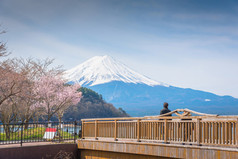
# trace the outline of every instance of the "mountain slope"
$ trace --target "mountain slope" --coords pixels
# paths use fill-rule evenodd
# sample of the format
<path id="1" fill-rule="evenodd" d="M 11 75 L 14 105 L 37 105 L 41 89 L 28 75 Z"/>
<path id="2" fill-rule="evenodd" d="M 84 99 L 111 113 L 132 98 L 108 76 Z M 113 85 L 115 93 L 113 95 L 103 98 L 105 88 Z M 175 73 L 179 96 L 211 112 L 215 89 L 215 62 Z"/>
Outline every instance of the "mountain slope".
<path id="1" fill-rule="evenodd" d="M 168 85 L 161 82 L 157 82 L 134 71 L 129 68 L 128 67 L 109 56 L 96 56 L 77 66 L 65 72 L 65 78 L 72 82 L 78 82 L 83 86 L 92 86 L 96 85 L 110 82 L 115 81 L 121 81 L 125 83 L 144 84 L 151 86 L 159 85 L 168 86 Z"/>
<path id="2" fill-rule="evenodd" d="M 132 116 L 157 115 L 159 114 L 163 106 L 163 102 L 169 102 L 169 109 L 173 110 L 180 108 L 186 108 L 201 112 L 215 114 L 238 114 L 238 99 L 234 98 L 230 96 L 219 96 L 212 93 L 197 90 L 180 88 L 171 86 L 167 87 L 161 86 L 156 86 L 152 87 L 144 84 L 137 84 L 127 83 L 117 81 L 94 86 L 88 87 L 102 94 L 106 101 L 110 102 L 117 107 L 122 107 L 126 112 Z"/>

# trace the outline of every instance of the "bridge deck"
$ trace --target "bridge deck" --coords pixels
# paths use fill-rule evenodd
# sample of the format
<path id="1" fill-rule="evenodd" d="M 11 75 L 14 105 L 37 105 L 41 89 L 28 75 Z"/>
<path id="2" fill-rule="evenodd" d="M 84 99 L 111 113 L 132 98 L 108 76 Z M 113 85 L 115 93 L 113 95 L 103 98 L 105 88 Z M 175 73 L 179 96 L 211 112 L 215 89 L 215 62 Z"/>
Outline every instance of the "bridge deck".
<path id="1" fill-rule="evenodd" d="M 158 143 L 149 141 L 137 142 L 130 140 L 122 140 L 114 141 L 111 139 L 99 139 L 98 140 L 92 139 L 82 139 L 77 141 L 78 147 L 81 151 L 81 154 L 90 154 L 91 158 L 99 158 L 101 157 L 96 155 L 103 153 L 105 158 L 114 158 L 110 152 L 116 153 L 115 156 L 119 156 L 123 154 L 130 154 L 148 156 L 162 158 L 185 158 L 192 159 L 190 158 L 197 159 L 211 158 L 222 159 L 224 158 L 229 159 L 233 159 L 238 158 L 238 149 L 233 147 L 225 147 L 204 146 L 190 145 L 172 144 Z M 94 151 L 100 151 L 100 153 L 94 153 Z M 87 159 L 87 156 L 80 156 L 82 157 Z M 83 153 L 87 151 L 89 153 Z M 134 157 L 137 158 L 139 157 Z"/>

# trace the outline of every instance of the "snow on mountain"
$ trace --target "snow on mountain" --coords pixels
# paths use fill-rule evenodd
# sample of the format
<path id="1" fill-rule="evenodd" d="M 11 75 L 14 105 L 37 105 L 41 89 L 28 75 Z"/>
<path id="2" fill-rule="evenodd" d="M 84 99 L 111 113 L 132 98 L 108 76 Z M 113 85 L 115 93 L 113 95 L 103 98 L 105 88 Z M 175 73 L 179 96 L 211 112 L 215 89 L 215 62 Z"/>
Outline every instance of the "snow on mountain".
<path id="1" fill-rule="evenodd" d="M 136 72 L 129 68 L 125 65 L 117 61 L 111 57 L 106 55 L 104 56 L 96 56 L 77 66 L 67 71 L 66 71 L 64 76 L 68 81 L 77 82 L 82 85 L 86 85 L 93 86 L 95 85 L 107 83 L 113 81 L 121 81 L 127 83 L 141 84 L 145 84 L 151 86 L 161 85 L 164 86 L 169 87 L 169 85 L 161 82 L 157 82 L 147 77 Z"/>

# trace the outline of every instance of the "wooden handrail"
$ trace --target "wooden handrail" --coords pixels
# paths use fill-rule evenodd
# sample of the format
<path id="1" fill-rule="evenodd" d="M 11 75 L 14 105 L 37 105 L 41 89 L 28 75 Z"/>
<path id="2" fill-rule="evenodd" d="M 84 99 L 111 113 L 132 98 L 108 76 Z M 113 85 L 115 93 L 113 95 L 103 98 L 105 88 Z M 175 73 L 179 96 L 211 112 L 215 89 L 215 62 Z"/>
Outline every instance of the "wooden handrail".
<path id="1" fill-rule="evenodd" d="M 226 118 L 227 119 L 231 119 L 236 120 L 238 117 L 238 116 L 214 116 L 216 117 L 212 116 L 213 117 L 209 116 L 187 116 L 181 117 L 175 116 L 169 117 L 165 116 L 167 117 L 156 116 L 152 116 L 150 117 L 130 117 L 120 118 L 122 117 L 114 118 L 95 118 L 85 119 L 81 119 L 81 121 L 96 121 L 94 120 L 103 121 L 110 121 L 119 120 L 117 121 L 124 120 L 139 120 L 137 119 L 144 120 L 151 120 L 156 119 L 154 120 L 163 119 L 198 119 L 196 118 L 205 119 L 222 119 Z"/>
<path id="2" fill-rule="evenodd" d="M 174 114 L 175 114 L 180 117 L 191 116 L 191 113 L 202 116 L 211 117 L 216 117 L 219 115 L 215 114 L 209 114 L 197 112 L 186 108 L 187 109 L 177 109 L 172 111 L 165 114 L 159 115 L 156 117 L 161 117 L 168 116 Z M 179 112 L 183 112 L 183 114 L 179 114 Z"/>

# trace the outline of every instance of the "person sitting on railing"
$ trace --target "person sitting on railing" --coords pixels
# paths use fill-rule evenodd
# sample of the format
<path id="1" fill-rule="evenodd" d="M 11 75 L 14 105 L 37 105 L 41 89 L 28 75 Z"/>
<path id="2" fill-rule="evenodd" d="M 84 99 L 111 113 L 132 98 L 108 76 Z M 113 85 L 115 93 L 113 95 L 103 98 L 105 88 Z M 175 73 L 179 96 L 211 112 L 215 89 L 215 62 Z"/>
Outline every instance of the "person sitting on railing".
<path id="1" fill-rule="evenodd" d="M 164 108 L 160 111 L 160 115 L 165 114 L 171 112 L 168 108 L 168 105 L 170 105 L 166 102 L 164 102 L 163 106 Z M 172 114 L 168 115 L 165 116 L 172 116 Z"/>

